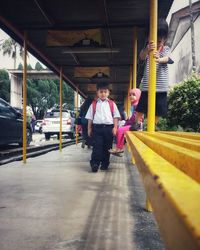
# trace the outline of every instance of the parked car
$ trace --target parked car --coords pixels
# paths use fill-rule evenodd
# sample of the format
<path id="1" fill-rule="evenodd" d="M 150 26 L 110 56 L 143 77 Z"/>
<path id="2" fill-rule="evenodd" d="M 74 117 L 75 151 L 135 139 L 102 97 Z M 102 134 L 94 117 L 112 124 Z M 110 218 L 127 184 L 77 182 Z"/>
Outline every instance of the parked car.
<path id="1" fill-rule="evenodd" d="M 43 121 L 42 128 L 43 132 L 45 135 L 45 139 L 48 140 L 49 140 L 51 135 L 55 135 L 56 134 L 58 139 L 59 139 L 60 125 L 60 111 L 59 109 L 55 109 L 50 112 L 47 113 Z M 75 136 L 75 123 L 74 125 L 75 117 L 74 112 L 66 109 L 63 109 L 62 112 L 62 134 L 67 134 L 72 140 Z"/>
<path id="2" fill-rule="evenodd" d="M 36 120 L 35 127 L 35 132 L 43 133 L 42 132 L 42 126 L 43 120 Z"/>
<path id="3" fill-rule="evenodd" d="M 0 145 L 4 145 L 12 143 L 18 143 L 21 147 L 23 144 L 23 117 L 21 111 L 14 108 L 10 106 L 7 102 L 0 98 Z M 27 145 L 29 145 L 32 140 L 32 132 L 31 127 L 29 123 L 27 123 Z"/>

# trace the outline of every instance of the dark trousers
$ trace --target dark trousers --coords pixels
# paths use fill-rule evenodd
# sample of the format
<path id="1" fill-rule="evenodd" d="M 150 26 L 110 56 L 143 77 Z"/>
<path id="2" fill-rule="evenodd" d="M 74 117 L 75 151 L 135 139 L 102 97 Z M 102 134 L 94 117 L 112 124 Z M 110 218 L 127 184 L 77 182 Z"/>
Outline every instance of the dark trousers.
<path id="1" fill-rule="evenodd" d="M 104 167 L 108 167 L 109 165 L 110 154 L 108 150 L 112 148 L 113 139 L 112 128 L 113 130 L 113 125 L 95 125 L 94 123 L 92 132 L 93 134 L 93 149 L 90 163 L 92 167 L 93 164 L 97 164 L 100 165 Z"/>
<path id="2" fill-rule="evenodd" d="M 91 146 L 92 145 L 92 141 L 90 137 L 88 135 L 88 124 L 83 124 L 82 127 L 82 136 L 84 141 L 85 139 L 86 145 Z"/>

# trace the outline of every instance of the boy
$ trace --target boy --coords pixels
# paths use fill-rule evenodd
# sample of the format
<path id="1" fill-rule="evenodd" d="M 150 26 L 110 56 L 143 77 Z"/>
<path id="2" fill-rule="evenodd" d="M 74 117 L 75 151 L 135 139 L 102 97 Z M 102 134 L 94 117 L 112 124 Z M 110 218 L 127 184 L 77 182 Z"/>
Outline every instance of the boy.
<path id="1" fill-rule="evenodd" d="M 98 99 L 92 102 L 88 111 L 85 118 L 88 119 L 88 136 L 93 137 L 93 149 L 90 164 L 93 172 L 97 172 L 99 168 L 100 164 L 101 164 L 100 170 L 107 170 L 110 162 L 109 163 L 110 154 L 108 150 L 112 148 L 113 136 L 116 135 L 117 127 L 118 123 L 118 119 L 120 119 L 120 114 L 116 105 L 113 101 L 108 99 L 109 93 L 109 89 L 107 84 L 103 83 L 97 86 L 97 95 Z"/>
<path id="2" fill-rule="evenodd" d="M 156 91 L 156 116 L 155 121 L 157 125 L 159 117 L 166 115 L 167 111 L 167 94 L 169 82 L 168 75 L 168 64 L 174 62 L 170 58 L 170 51 L 169 47 L 164 45 L 167 38 L 168 32 L 168 26 L 167 22 L 163 19 L 159 19 L 158 24 L 158 37 L 157 46 L 154 42 L 149 42 L 147 46 L 140 52 L 140 60 L 146 60 L 146 64 L 142 81 L 142 91 L 141 95 L 140 100 L 136 109 L 137 113 L 136 118 L 136 124 L 132 125 L 131 130 L 140 130 L 140 124 L 139 122 L 144 113 L 147 114 L 148 92 L 149 65 L 149 52 L 157 48 L 157 50 L 154 54 L 155 61 L 157 64 L 157 68 Z"/>

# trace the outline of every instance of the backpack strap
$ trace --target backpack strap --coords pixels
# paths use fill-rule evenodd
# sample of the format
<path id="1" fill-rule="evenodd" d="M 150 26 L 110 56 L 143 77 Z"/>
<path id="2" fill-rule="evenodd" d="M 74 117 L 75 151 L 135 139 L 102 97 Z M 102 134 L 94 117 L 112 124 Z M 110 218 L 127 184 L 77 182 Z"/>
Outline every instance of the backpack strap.
<path id="1" fill-rule="evenodd" d="M 96 109 L 97 101 L 95 100 L 92 101 L 93 115 L 93 119 L 95 114 L 96 113 Z"/>
<path id="2" fill-rule="evenodd" d="M 109 99 L 108 100 L 108 104 L 109 102 L 110 110 L 113 117 L 114 115 L 114 101 L 113 101 Z M 93 100 L 92 104 L 93 112 L 93 118 L 96 112 L 96 110 L 97 100 Z"/>
<path id="3" fill-rule="evenodd" d="M 109 102 L 110 110 L 113 117 L 114 115 L 114 100 L 113 102 L 110 98 L 108 101 Z"/>

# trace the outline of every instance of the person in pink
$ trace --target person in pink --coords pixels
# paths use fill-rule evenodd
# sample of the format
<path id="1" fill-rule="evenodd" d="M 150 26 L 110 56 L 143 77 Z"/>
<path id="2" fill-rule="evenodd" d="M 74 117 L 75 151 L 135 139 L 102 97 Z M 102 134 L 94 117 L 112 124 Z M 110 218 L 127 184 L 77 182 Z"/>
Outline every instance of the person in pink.
<path id="1" fill-rule="evenodd" d="M 119 128 L 118 128 L 116 136 L 116 148 L 108 150 L 112 154 L 116 154 L 123 153 L 124 143 L 124 135 L 127 130 L 128 132 L 131 126 L 135 121 L 136 117 L 136 111 L 135 111 L 140 98 L 141 93 L 140 89 L 136 88 L 130 90 L 129 97 L 131 104 L 131 117 L 127 119 L 125 125 Z"/>

